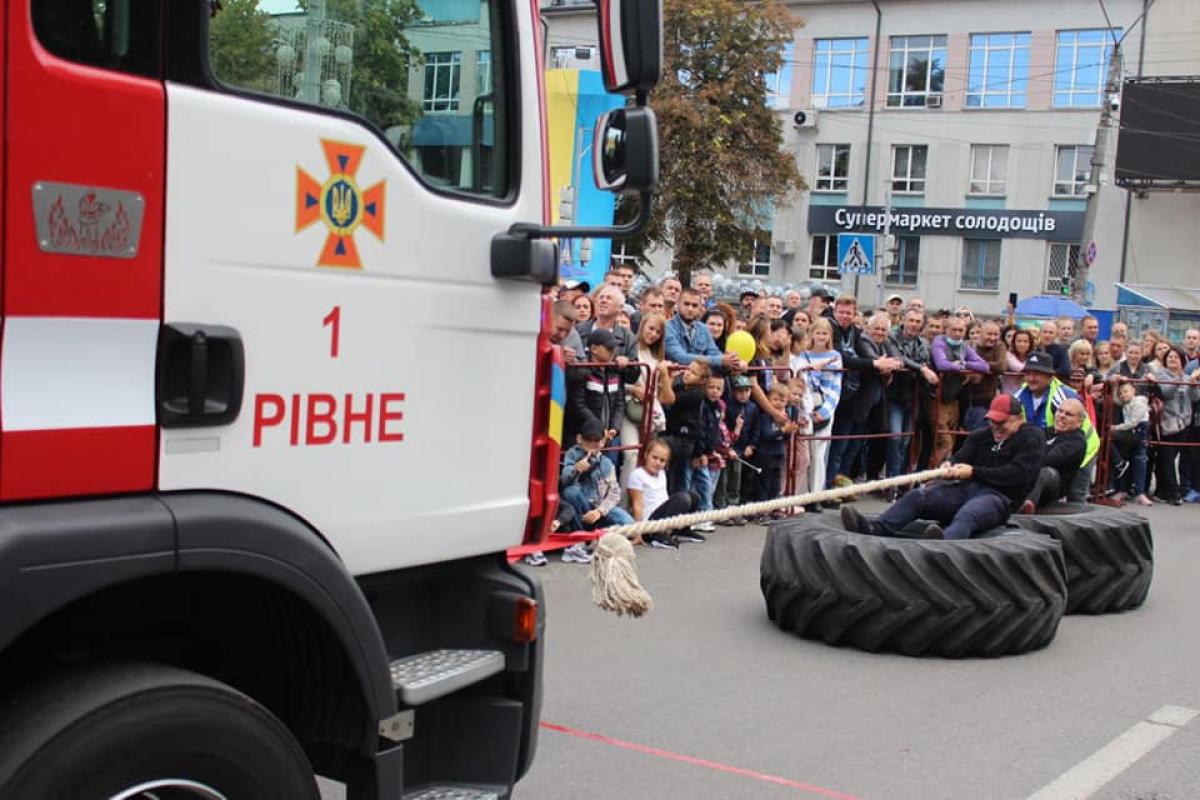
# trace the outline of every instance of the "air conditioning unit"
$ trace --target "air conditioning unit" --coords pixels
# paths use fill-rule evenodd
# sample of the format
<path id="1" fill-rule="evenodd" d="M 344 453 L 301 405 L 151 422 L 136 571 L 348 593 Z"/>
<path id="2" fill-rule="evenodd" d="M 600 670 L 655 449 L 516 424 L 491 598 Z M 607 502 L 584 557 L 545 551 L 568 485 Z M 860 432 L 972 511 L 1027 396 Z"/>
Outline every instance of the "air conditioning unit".
<path id="1" fill-rule="evenodd" d="M 817 111 L 813 109 L 797 110 L 793 116 L 793 121 L 796 128 L 817 128 Z"/>
<path id="2" fill-rule="evenodd" d="M 942 108 L 943 102 L 943 96 L 939 94 L 940 95 L 929 95 L 926 99 L 926 108 L 937 109 Z"/>
<path id="3" fill-rule="evenodd" d="M 774 252 L 782 256 L 792 256 L 795 252 L 795 242 L 792 240 L 777 240 L 772 243 L 772 248 Z"/>

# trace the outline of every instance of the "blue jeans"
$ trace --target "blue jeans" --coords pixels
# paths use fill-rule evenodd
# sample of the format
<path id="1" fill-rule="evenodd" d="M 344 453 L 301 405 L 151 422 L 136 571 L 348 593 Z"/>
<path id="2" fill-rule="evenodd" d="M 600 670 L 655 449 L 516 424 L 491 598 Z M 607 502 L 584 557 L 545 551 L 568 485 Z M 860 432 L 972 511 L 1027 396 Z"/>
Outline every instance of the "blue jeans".
<path id="1" fill-rule="evenodd" d="M 854 471 L 862 445 L 863 439 L 836 439 L 830 442 L 827 465 L 826 488 L 832 488 L 834 480 L 838 475 Z M 847 407 L 844 414 L 840 412 L 835 416 L 830 435 L 835 436 L 856 435 L 865 432 L 865 426 L 853 420 L 854 412 Z M 853 479 L 855 475 L 846 475 Z"/>
<path id="2" fill-rule="evenodd" d="M 890 438 L 887 442 L 886 453 L 887 477 L 894 477 L 906 473 L 907 459 L 912 436 Z M 888 401 L 888 429 L 890 434 L 912 433 L 913 413 L 913 406 L 911 402 L 899 403 Z"/>
<path id="3" fill-rule="evenodd" d="M 1010 500 L 993 489 L 973 481 L 954 481 L 929 484 L 909 492 L 885 511 L 872 525 L 874 534 L 892 535 L 914 520 L 921 519 L 933 520 L 945 526 L 944 535 L 946 539 L 963 539 L 1003 524 L 1009 515 Z"/>
<path id="4" fill-rule="evenodd" d="M 716 474 L 706 466 L 694 466 L 689 459 L 688 463 L 681 470 L 682 485 L 677 491 L 694 491 L 699 497 L 697 510 L 702 511 L 713 510 L 713 496 L 716 485 Z"/>
<path id="5" fill-rule="evenodd" d="M 563 522 L 563 530 L 587 530 L 631 524 L 635 521 L 628 512 L 618 506 L 612 509 L 593 524 L 587 526 L 582 520 L 582 516 L 595 508 L 595 504 L 590 501 L 577 483 L 560 490 L 560 510 L 558 518 Z"/>

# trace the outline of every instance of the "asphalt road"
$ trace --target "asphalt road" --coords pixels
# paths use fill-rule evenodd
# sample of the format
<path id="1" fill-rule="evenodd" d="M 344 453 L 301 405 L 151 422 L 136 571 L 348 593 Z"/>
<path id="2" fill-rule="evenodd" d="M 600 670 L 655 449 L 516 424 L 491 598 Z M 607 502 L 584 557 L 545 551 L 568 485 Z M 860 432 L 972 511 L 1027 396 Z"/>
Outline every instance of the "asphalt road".
<path id="1" fill-rule="evenodd" d="M 641 800 L 800 798 L 813 797 L 939 800 L 1028 798 L 1049 785 L 1038 800 L 1059 800 L 1099 776 L 1103 787 L 1090 796 L 1110 800 L 1186 800 L 1200 797 L 1200 720 L 1185 709 L 1200 709 L 1200 623 L 1200 514 L 1195 506 L 1150 508 L 1156 547 L 1156 574 L 1149 600 L 1140 610 L 1118 615 L 1064 618 L 1055 641 L 1040 652 L 995 660 L 952 660 L 871 654 L 798 639 L 768 623 L 757 581 L 764 528 L 721 528 L 706 544 L 686 545 L 679 553 L 638 549 L 640 576 L 655 598 L 656 609 L 643 620 L 618 619 L 591 606 L 586 568 L 556 562 L 539 571 L 548 591 L 548 645 L 544 725 L 535 764 L 515 793 L 522 800 L 637 798 Z"/>

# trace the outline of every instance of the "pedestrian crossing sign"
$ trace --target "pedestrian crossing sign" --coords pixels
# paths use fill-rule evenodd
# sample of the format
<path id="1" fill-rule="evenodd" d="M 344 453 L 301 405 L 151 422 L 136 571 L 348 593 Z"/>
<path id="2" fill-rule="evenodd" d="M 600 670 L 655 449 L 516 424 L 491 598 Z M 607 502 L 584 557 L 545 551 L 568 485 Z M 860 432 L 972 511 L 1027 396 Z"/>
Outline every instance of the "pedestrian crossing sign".
<path id="1" fill-rule="evenodd" d="M 875 256 L 875 236 L 866 234 L 838 234 L 838 271 L 843 274 L 852 274 L 869 275 L 874 274 Z"/>

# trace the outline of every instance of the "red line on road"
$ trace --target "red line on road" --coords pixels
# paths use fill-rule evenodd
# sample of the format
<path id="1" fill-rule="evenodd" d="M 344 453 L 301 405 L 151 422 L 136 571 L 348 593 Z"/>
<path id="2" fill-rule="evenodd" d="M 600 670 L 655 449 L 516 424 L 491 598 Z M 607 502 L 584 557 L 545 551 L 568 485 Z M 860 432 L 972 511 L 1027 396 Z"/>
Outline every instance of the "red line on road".
<path id="1" fill-rule="evenodd" d="M 610 737 L 600 734 L 576 729 L 548 722 L 541 722 L 540 726 L 545 729 L 584 739 L 598 742 L 644 754 L 676 761 L 717 771 L 728 773 L 801 790 L 808 793 L 841 800 L 861 800 L 855 796 L 819 786 L 681 754 Z"/>

